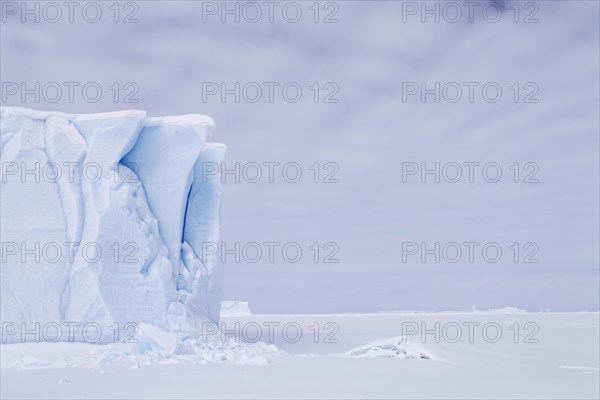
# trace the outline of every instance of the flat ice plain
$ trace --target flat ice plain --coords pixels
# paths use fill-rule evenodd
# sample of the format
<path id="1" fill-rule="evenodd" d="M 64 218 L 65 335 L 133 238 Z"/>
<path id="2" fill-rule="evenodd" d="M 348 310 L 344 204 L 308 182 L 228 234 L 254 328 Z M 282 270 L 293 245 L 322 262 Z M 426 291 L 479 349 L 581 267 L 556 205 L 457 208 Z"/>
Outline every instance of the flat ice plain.
<path id="1" fill-rule="evenodd" d="M 152 332 L 148 334 L 168 350 L 140 353 L 141 344 L 120 344 L 98 345 L 75 343 L 26 343 L 0 346 L 2 383 L 0 394 L 2 398 L 312 398 L 438 398 L 451 396 L 458 398 L 598 398 L 600 369 L 599 342 L 599 313 L 526 313 L 507 308 L 494 311 L 434 313 L 400 313 L 316 315 L 247 315 L 237 312 L 222 316 L 221 327 L 228 335 L 208 334 L 206 341 L 195 345 L 195 354 L 171 355 L 170 340 Z M 146 341 L 144 332 L 139 332 L 140 343 Z M 423 328 L 431 331 L 423 337 Z"/>

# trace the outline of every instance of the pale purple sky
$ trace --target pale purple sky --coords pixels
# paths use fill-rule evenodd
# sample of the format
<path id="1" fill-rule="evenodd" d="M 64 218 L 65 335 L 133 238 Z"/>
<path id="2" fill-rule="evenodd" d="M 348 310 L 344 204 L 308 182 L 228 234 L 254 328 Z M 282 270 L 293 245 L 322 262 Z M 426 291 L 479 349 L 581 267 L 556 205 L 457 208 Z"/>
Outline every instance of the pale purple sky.
<path id="1" fill-rule="evenodd" d="M 441 310 L 514 306 L 530 310 L 598 310 L 599 294 L 599 4 L 591 1 L 539 1 L 536 9 L 506 4 L 501 20 L 493 24 L 481 16 L 482 1 L 472 24 L 465 14 L 456 24 L 429 16 L 425 24 L 399 1 L 351 1 L 319 3 L 319 20 L 337 18 L 338 23 L 314 23 L 313 2 L 298 2 L 304 14 L 298 23 L 290 23 L 276 8 L 272 24 L 265 13 L 258 23 L 221 21 L 220 14 L 204 14 L 202 2 L 135 1 L 137 8 L 120 9 L 120 20 L 133 11 L 139 23 L 115 23 L 108 3 L 103 3 L 103 18 L 96 24 L 86 22 L 76 11 L 74 24 L 64 17 L 56 23 L 20 23 L 19 16 L 4 15 L 1 27 L 1 82 L 36 83 L 95 82 L 104 90 L 97 104 L 85 100 L 77 89 L 71 103 L 65 91 L 57 103 L 12 95 L 2 99 L 2 105 L 72 112 L 99 112 L 131 108 L 147 110 L 150 116 L 202 113 L 212 116 L 218 124 L 213 139 L 228 145 L 227 167 L 261 164 L 265 162 L 297 163 L 304 173 L 297 183 L 286 182 L 277 167 L 274 182 L 236 182 L 230 174 L 225 184 L 222 216 L 223 240 L 229 248 L 250 243 L 280 242 L 273 264 L 266 253 L 254 264 L 245 255 L 239 263 L 227 257 L 224 299 L 249 301 L 254 313 L 357 312 L 388 310 Z M 403 162 L 433 167 L 437 161 L 453 179 L 453 165 L 474 162 L 501 167 L 501 182 L 488 183 L 477 168 L 473 184 L 464 175 L 459 182 L 421 183 L 419 175 L 402 176 Z M 425 242 L 428 248 L 449 243 L 480 242 L 473 264 L 465 253 L 456 263 L 411 255 L 403 262 L 403 242 Z M 256 81 L 264 90 L 262 99 L 252 104 L 252 84 L 237 104 L 231 94 L 223 103 L 217 94 L 203 101 L 203 91 L 210 82 L 242 85 Z M 417 94 L 402 101 L 413 81 L 431 88 L 456 81 L 464 96 L 454 104 L 446 99 L 456 96 L 452 84 L 438 104 L 430 94 L 423 103 Z M 298 263 L 286 262 L 279 249 L 292 241 L 299 244 L 304 254 Z M 496 264 L 483 259 L 480 248 L 487 243 L 498 243 L 504 254 Z M 280 89 L 290 81 L 304 90 L 299 102 L 286 102 Z M 490 81 L 504 91 L 496 104 L 485 100 L 480 89 Z M 277 82 L 273 103 L 268 101 L 266 82 Z M 322 263 L 323 257 L 336 249 L 338 264 Z M 138 104 L 125 104 L 122 98 L 134 89 Z M 478 82 L 470 103 L 466 82 Z M 313 262 L 315 241 L 321 246 L 318 263 Z M 113 82 L 120 83 L 119 101 L 115 103 Z M 514 242 L 519 243 L 518 263 L 514 263 Z M 338 183 L 321 182 L 332 172 Z M 317 161 L 320 183 L 313 183 Z M 338 103 L 322 102 L 329 93 Z M 539 263 L 523 263 L 528 254 Z M 317 81 L 320 102 L 313 100 Z M 523 183 L 528 177 L 540 183 Z M 515 169 L 521 171 L 515 184 Z"/>

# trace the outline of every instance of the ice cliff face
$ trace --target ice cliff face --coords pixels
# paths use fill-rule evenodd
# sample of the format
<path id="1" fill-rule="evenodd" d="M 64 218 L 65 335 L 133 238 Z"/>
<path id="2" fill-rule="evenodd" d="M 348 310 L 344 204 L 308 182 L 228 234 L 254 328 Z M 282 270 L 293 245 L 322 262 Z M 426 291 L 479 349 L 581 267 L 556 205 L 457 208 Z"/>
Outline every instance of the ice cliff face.
<path id="1" fill-rule="evenodd" d="M 204 162 L 220 162 L 226 149 L 222 144 L 206 143 L 215 125 L 211 118 L 200 115 L 148 119 L 142 111 L 131 111 L 85 115 L 75 115 L 18 108 L 2 108 L 0 125 L 2 176 L 1 184 L 0 229 L 2 248 L 0 275 L 0 321 L 3 325 L 3 336 L 7 329 L 35 329 L 35 324 L 61 330 L 60 340 L 78 340 L 98 332 L 101 342 L 107 342 L 131 328 L 132 324 L 146 323 L 184 335 L 193 334 L 201 321 L 218 321 L 222 280 L 221 266 L 214 254 L 205 255 L 203 240 L 218 243 L 219 235 L 220 179 L 214 174 L 208 178 L 202 176 Z M 14 341 L 34 341 L 36 334 L 24 339 L 21 334 L 8 337 Z"/>

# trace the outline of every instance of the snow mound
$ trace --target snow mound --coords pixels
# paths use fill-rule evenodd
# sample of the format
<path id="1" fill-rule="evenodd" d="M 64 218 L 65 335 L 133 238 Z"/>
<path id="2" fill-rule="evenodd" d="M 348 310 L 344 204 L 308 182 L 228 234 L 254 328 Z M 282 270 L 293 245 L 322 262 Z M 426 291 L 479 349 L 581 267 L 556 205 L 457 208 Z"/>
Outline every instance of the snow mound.
<path id="1" fill-rule="evenodd" d="M 573 370 L 586 371 L 596 371 L 600 370 L 600 368 L 596 367 L 577 366 L 560 366 L 561 369 Z"/>
<path id="2" fill-rule="evenodd" d="M 221 306 L 221 316 L 251 316 L 252 313 L 249 307 L 249 303 L 242 301 L 222 301 Z"/>
<path id="3" fill-rule="evenodd" d="M 214 340 L 205 341 L 201 339 L 188 339 L 181 344 L 180 349 L 184 354 L 176 356 L 177 359 L 202 364 L 209 363 L 245 365 L 268 365 L 276 358 L 282 355 L 282 351 L 272 344 L 267 344 L 263 342 L 248 343 L 244 342 L 239 342 L 233 339 L 229 339 L 224 341 Z"/>
<path id="4" fill-rule="evenodd" d="M 489 313 L 494 314 L 518 314 L 527 313 L 527 311 L 525 310 L 514 307 L 502 307 L 504 308 L 496 309 L 492 309 L 488 310 Z"/>
<path id="5" fill-rule="evenodd" d="M 384 358 L 407 359 L 436 359 L 420 345 L 412 342 L 408 342 L 402 337 L 392 337 L 394 338 L 380 339 L 376 340 L 366 345 L 357 347 L 341 355 L 341 357 L 348 358 Z"/>

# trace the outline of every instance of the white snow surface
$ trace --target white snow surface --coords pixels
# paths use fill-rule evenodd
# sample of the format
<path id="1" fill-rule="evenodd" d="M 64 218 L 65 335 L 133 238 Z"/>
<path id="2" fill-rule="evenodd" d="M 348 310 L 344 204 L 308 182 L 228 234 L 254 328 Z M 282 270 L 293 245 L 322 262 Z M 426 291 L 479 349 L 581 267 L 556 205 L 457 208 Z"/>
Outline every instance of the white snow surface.
<path id="1" fill-rule="evenodd" d="M 206 186 L 199 178 L 193 186 L 195 162 L 203 157 L 206 142 L 215 126 L 212 118 L 201 115 L 188 115 L 179 117 L 147 118 L 145 112 L 135 110 L 109 113 L 78 115 L 4 106 L 1 110 L 2 165 L 1 206 L 2 263 L 0 270 L 1 320 L 4 332 L 15 327 L 35 328 L 36 324 L 58 330 L 58 340 L 81 340 L 84 327 L 89 324 L 98 328 L 101 342 L 108 342 L 115 329 L 125 335 L 127 324 L 148 324 L 160 329 L 188 334 L 193 327 L 187 321 L 218 321 L 221 289 L 222 271 L 213 265 L 196 267 L 206 272 L 191 276 L 185 288 L 179 287 L 184 241 L 184 217 L 195 221 L 186 229 L 193 241 L 197 230 L 218 239 L 219 226 L 220 179 L 214 179 Z M 187 207 L 189 192 L 204 192 L 206 204 Z M 8 335 L 3 342 L 35 341 L 35 336 L 19 337 Z M 217 147 L 221 158 L 225 150 L 223 145 L 211 144 L 206 147 L 211 154 Z M 199 259 L 191 247 L 185 257 Z M 186 297 L 195 298 L 194 307 L 188 306 Z M 204 207 L 199 215 L 193 217 L 192 211 Z"/>
<path id="2" fill-rule="evenodd" d="M 333 315 L 259 315 L 221 318 L 221 331 L 198 338 L 185 339 L 156 328 L 141 326 L 134 338 L 139 343 L 113 343 L 106 345 L 75 343 L 26 343 L 0 346 L 0 397 L 5 398 L 86 398 L 92 393 L 95 398 L 378 398 L 541 398 L 548 399 L 599 398 L 599 313 L 444 313 L 412 314 L 408 313 Z M 433 332 L 437 323 L 441 334 L 421 336 L 422 328 Z M 411 334 L 402 328 L 415 323 L 421 332 Z M 494 328 L 483 332 L 484 326 L 496 326 L 503 334 L 496 340 Z M 461 326 L 462 335 L 457 341 L 451 327 Z M 259 339 L 248 331 L 257 325 L 262 333 Z M 299 327 L 302 333 L 298 339 L 293 326 Z M 467 326 L 473 326 L 473 334 L 469 337 Z M 268 326 L 274 327 L 270 335 Z"/>

